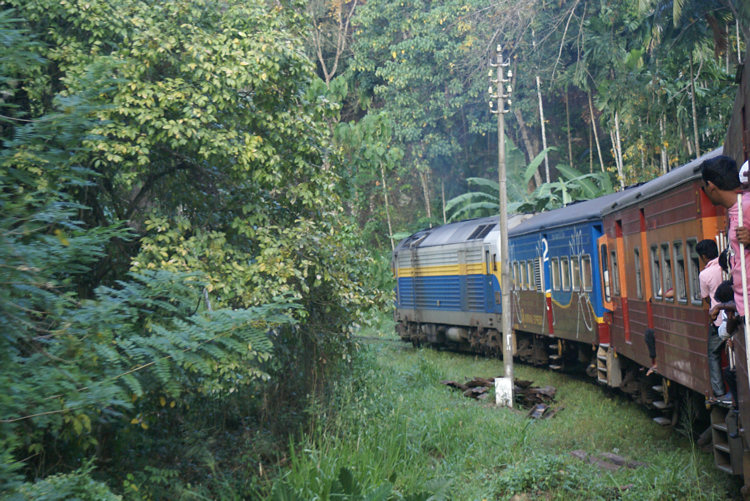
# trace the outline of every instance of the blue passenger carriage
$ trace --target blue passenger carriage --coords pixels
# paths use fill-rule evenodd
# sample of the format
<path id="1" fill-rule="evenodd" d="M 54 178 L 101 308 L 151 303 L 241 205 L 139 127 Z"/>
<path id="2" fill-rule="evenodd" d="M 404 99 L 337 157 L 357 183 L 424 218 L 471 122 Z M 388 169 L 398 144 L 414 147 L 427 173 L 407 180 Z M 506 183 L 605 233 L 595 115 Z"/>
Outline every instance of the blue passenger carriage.
<path id="1" fill-rule="evenodd" d="M 533 216 L 510 231 L 510 262 L 513 281 L 512 285 L 513 325 L 516 336 L 517 354 L 522 360 L 538 364 L 549 364 L 554 368 L 561 368 L 566 361 L 587 362 L 592 350 L 586 349 L 608 341 L 608 328 L 604 320 L 605 306 L 602 300 L 602 288 L 608 286 L 608 276 L 602 279 L 597 251 L 597 241 L 603 235 L 602 211 L 624 195 L 620 192 Z"/>

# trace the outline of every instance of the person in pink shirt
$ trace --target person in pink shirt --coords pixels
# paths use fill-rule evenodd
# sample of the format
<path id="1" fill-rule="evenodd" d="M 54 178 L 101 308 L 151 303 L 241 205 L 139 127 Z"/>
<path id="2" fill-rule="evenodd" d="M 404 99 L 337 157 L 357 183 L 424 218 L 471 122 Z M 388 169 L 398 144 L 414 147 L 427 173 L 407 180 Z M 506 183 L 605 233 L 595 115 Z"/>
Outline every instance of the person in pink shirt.
<path id="1" fill-rule="evenodd" d="M 742 260 L 740 254 L 740 242 L 744 246 L 746 278 L 750 281 L 750 232 L 746 226 L 750 224 L 750 194 L 744 191 L 748 184 L 748 163 L 746 162 L 740 172 L 735 161 L 731 157 L 720 155 L 704 161 L 701 165 L 701 171 L 703 183 L 702 190 L 713 204 L 727 209 L 728 226 L 727 235 L 729 242 L 729 265 L 734 297 L 733 307 L 738 320 L 737 339 L 738 343 L 734 345 L 738 373 L 747 374 L 748 367 L 744 360 L 745 356 L 744 329 L 745 315 L 743 299 L 749 292 L 743 289 L 742 278 Z M 744 378 L 738 378 L 738 397 L 749 393 L 748 382 Z M 746 408 L 749 402 L 734 400 L 735 405 Z M 739 226 L 739 213 L 742 209 L 743 225 Z M 737 204 L 740 193 L 741 207 Z"/>
<path id="2" fill-rule="evenodd" d="M 718 247 L 715 241 L 710 239 L 706 239 L 699 242 L 695 249 L 703 268 L 699 275 L 699 281 L 701 296 L 710 310 L 718 304 L 715 298 L 715 292 L 723 280 L 722 271 L 719 261 Z M 722 378 L 720 360 L 723 341 L 718 334 L 718 329 L 722 322 L 722 316 L 717 315 L 715 320 L 711 321 L 709 325 L 707 354 L 711 387 L 714 395 L 718 401 L 727 401 L 731 402 L 731 398 L 725 394 L 724 385 Z"/>
<path id="3" fill-rule="evenodd" d="M 728 229 L 728 237 L 730 245 L 729 261 L 734 290 L 737 316 L 744 316 L 741 261 L 739 254 L 739 246 L 740 240 L 745 246 L 745 268 L 750 281 L 750 231 L 744 226 L 750 223 L 750 194 L 742 192 L 742 186 L 736 162 L 730 157 L 721 155 L 705 160 L 701 165 L 703 184 L 702 189 L 712 203 L 726 208 L 729 222 Z M 742 193 L 743 222 L 743 227 L 739 228 L 739 210 L 737 202 L 737 193 Z M 747 175 L 743 181 L 747 183 Z"/>

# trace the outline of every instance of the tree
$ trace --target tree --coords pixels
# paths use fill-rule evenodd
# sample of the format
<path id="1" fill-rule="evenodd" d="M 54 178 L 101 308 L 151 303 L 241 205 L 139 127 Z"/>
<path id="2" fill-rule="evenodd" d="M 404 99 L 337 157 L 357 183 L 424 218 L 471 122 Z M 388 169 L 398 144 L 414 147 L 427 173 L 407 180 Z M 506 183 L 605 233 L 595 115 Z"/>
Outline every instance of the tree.
<path id="1" fill-rule="evenodd" d="M 404 159 L 397 174 L 403 184 L 402 193 L 414 200 L 422 200 L 422 213 L 431 218 L 436 180 L 444 181 L 450 188 L 472 171 L 487 172 L 491 155 L 487 148 L 487 134 L 493 130 L 485 100 L 487 85 L 486 72 L 490 54 L 504 29 L 508 36 L 523 29 L 534 5 L 487 7 L 485 3 L 448 0 L 428 3 L 413 1 L 397 3 L 375 0 L 360 6 L 353 21 L 355 28 L 354 58 L 351 65 L 352 88 L 373 95 L 371 109 L 375 112 L 385 110 L 395 123 L 394 138 L 404 152 Z"/>
<path id="2" fill-rule="evenodd" d="M 108 2 L 95 0 L 82 5 L 48 0 L 11 1 L 16 11 L 4 10 L 6 26 L 15 17 L 0 65 L 4 116 L 12 118 L 4 128 L 0 171 L 2 212 L 0 258 L 10 271 L 2 313 L 13 334 L 4 338 L 1 380 L 7 389 L 0 424 L 4 430 L 4 469 L 29 456 L 41 476 L 54 470 L 53 446 L 64 441 L 71 464 L 88 455 L 97 443 L 101 454 L 114 445 L 102 439 L 133 426 L 145 430 L 160 413 L 162 399 L 183 395 L 226 396 L 239 387 L 283 389 L 286 379 L 274 377 L 281 372 L 315 392 L 326 374 L 352 354 L 351 334 L 364 310 L 379 303 L 379 292 L 368 288 L 370 258 L 363 254 L 359 232 L 346 219 L 337 193 L 338 167 L 326 161 L 332 145 L 325 119 L 339 108 L 322 96 L 313 65 L 300 49 L 304 25 L 295 8 L 268 9 L 263 1 L 215 3 L 209 0 Z"/>

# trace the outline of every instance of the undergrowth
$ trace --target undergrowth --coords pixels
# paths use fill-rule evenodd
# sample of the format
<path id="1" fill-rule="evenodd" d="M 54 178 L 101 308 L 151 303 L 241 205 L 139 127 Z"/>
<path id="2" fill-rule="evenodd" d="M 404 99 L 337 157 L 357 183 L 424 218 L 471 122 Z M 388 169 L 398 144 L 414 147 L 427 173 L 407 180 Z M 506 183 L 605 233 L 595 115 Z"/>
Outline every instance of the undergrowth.
<path id="1" fill-rule="evenodd" d="M 314 426 L 298 434 L 298 440 L 290 444 L 289 461 L 279 468 L 273 487 L 256 495 L 277 500 L 296 499 L 410 499 L 492 499 L 608 499 L 726 499 L 737 495 L 738 483 L 713 467 L 711 455 L 700 451 L 684 437 L 656 425 L 641 408 L 623 398 L 608 396 L 595 385 L 524 366 L 516 366 L 516 377 L 533 380 L 537 386 L 550 384 L 558 388 L 556 407 L 563 408 L 553 419 L 538 421 L 527 419 L 525 411 L 496 408 L 492 396 L 486 401 L 471 400 L 439 383 L 445 379 L 461 380 L 475 376 L 494 377 L 503 374 L 501 361 L 413 347 L 391 342 L 376 341 L 365 346 L 351 366 L 350 377 L 330 392 L 330 401 L 315 408 Z M 644 464 L 638 467 L 608 471 L 570 455 L 577 448 L 593 456 L 610 451 Z"/>

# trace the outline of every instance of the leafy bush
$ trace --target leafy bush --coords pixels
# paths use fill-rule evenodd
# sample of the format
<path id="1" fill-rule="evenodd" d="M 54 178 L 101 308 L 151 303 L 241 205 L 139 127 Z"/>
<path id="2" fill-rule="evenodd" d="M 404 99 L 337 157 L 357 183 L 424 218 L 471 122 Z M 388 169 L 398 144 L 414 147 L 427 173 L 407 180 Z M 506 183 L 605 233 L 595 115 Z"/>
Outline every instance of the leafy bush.
<path id="1" fill-rule="evenodd" d="M 322 120 L 335 106 L 310 91 L 315 69 L 296 46 L 302 21 L 294 9 L 268 9 L 265 2 L 192 0 L 181 2 L 126 0 L 113 7 L 110 1 L 73 2 L 9 0 L 0 17 L 4 53 L 0 61 L 0 116 L 3 147 L 0 151 L 0 321 L 5 325 L 0 341 L 0 448 L 0 489 L 17 489 L 23 472 L 29 479 L 72 470 L 95 453 L 105 464 L 119 454 L 136 460 L 111 461 L 108 473 L 128 494 L 139 481 L 152 482 L 140 494 L 169 496 L 155 463 L 169 449 L 181 475 L 194 480 L 197 466 L 211 470 L 208 459 L 185 465 L 178 460 L 188 451 L 183 438 L 214 417 L 201 431 L 230 442 L 257 418 L 237 415 L 248 412 L 273 414 L 272 405 L 304 404 L 327 376 L 355 351 L 352 334 L 361 311 L 380 303 L 379 293 L 369 285 L 370 259 L 363 253 L 359 232 L 345 218 L 335 190 L 336 172 L 324 167 L 328 134 Z M 210 497 L 221 491 L 223 479 L 213 481 L 195 489 Z M 175 434 L 170 445 L 148 431 L 153 428 Z M 278 399 L 262 399 L 263 393 L 277 391 Z M 288 393 L 302 380 L 299 396 Z"/>
<path id="2" fill-rule="evenodd" d="M 73 499 L 83 501 L 120 501 L 122 497 L 111 492 L 107 485 L 91 478 L 92 464 L 89 464 L 70 473 L 64 474 L 51 475 L 34 483 L 27 483 L 22 485 L 12 494 L 8 497 L 8 501 L 34 500 L 39 501 L 60 501 Z"/>

